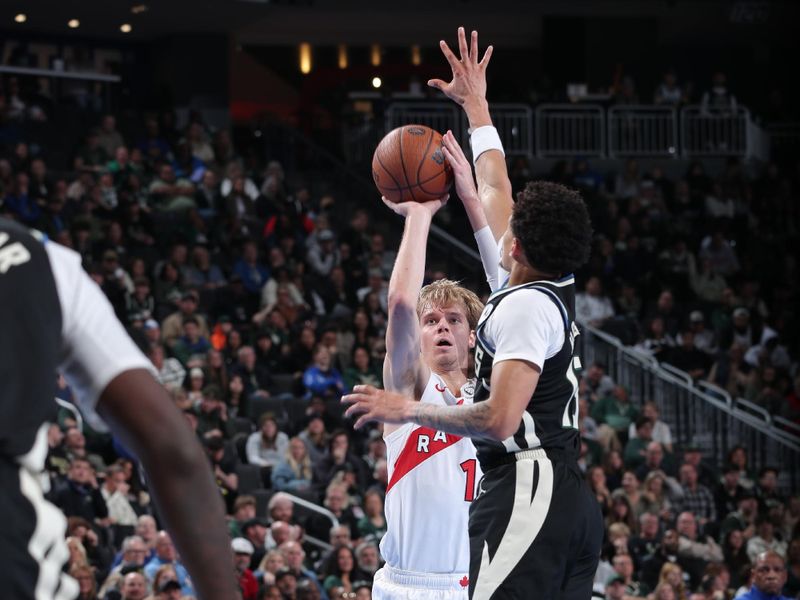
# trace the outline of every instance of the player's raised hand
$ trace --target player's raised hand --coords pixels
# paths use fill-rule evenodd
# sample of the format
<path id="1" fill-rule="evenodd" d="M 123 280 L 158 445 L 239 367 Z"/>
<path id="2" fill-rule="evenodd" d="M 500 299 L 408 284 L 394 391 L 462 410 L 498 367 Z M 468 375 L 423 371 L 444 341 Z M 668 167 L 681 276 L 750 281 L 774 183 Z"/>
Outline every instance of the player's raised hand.
<path id="1" fill-rule="evenodd" d="M 483 100 L 486 95 L 486 77 L 485 73 L 493 51 L 492 45 L 487 48 L 482 58 L 478 61 L 478 31 L 472 31 L 469 47 L 468 45 L 464 28 L 459 26 L 458 37 L 460 58 L 455 55 L 444 40 L 440 40 L 440 47 L 452 70 L 452 79 L 449 83 L 439 79 L 432 79 L 428 81 L 428 85 L 439 90 L 461 106 L 471 99 Z"/>
<path id="2" fill-rule="evenodd" d="M 450 130 L 448 130 L 443 137 L 443 143 L 442 150 L 454 173 L 456 192 L 463 203 L 475 202 L 479 201 L 471 165 L 464 154 L 461 147 Z"/>
<path id="3" fill-rule="evenodd" d="M 351 393 L 342 397 L 342 403 L 352 404 L 344 414 L 348 417 L 361 415 L 354 425 L 354 429 L 359 429 L 368 423 L 373 421 L 391 424 L 402 424 L 408 421 L 409 408 L 413 407 L 416 403 L 412 400 L 400 394 L 376 388 L 370 385 L 356 385 Z"/>
<path id="4" fill-rule="evenodd" d="M 440 199 L 423 202 L 416 202 L 412 201 L 396 203 L 391 201 L 384 197 L 381 198 L 384 204 L 394 212 L 406 218 L 414 211 L 426 211 L 432 216 L 446 204 L 449 198 L 449 193 Z"/>

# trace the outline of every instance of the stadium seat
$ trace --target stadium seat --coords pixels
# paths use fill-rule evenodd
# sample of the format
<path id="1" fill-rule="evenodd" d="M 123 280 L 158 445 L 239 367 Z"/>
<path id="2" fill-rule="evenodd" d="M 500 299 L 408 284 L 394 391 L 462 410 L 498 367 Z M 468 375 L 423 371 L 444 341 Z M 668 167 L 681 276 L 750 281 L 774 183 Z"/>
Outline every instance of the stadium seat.
<path id="1" fill-rule="evenodd" d="M 255 465 L 241 464 L 237 466 L 236 471 L 238 478 L 238 494 L 246 494 L 261 487 L 262 487 L 261 474 L 261 467 Z"/>

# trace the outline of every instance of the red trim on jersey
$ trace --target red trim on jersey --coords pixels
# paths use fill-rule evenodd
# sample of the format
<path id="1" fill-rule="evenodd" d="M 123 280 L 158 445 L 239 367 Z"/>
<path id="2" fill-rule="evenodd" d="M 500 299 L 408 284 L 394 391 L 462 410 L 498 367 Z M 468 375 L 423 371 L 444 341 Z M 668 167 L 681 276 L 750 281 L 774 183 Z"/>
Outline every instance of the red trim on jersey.
<path id="1" fill-rule="evenodd" d="M 395 464 L 391 479 L 387 487 L 387 492 L 406 475 L 419 465 L 439 452 L 451 446 L 461 440 L 461 436 L 450 434 L 445 434 L 447 441 L 433 440 L 438 431 L 425 427 L 417 427 L 409 436 Z M 423 435 L 428 436 L 428 452 L 417 452 L 419 439 Z"/>
<path id="2" fill-rule="evenodd" d="M 436 391 L 443 393 L 447 390 L 446 386 L 440 386 L 440 384 L 436 383 L 435 386 Z"/>

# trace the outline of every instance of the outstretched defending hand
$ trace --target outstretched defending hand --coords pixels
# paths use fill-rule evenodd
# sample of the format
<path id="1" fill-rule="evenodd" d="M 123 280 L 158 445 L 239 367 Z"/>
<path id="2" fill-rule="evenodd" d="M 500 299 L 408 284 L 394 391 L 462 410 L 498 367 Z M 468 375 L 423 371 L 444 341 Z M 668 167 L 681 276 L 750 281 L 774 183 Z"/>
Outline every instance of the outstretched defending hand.
<path id="1" fill-rule="evenodd" d="M 464 27 L 459 27 L 458 36 L 460 59 L 456 57 L 444 40 L 440 40 L 440 47 L 452 70 L 452 80 L 448 83 L 439 79 L 432 79 L 428 81 L 428 85 L 442 91 L 446 96 L 462 106 L 470 99 L 484 100 L 486 95 L 486 78 L 485 73 L 494 48 L 490 45 L 486 50 L 482 59 L 478 62 L 478 31 L 471 31 L 471 44 L 468 48 Z"/>
<path id="2" fill-rule="evenodd" d="M 442 150 L 454 174 L 456 191 L 459 197 L 463 203 L 478 202 L 478 195 L 471 166 L 452 132 L 448 130 L 443 137 L 443 143 Z"/>
<path id="3" fill-rule="evenodd" d="M 342 403 L 352 404 L 344 414 L 348 417 L 361 415 L 354 425 L 354 429 L 359 429 L 368 423 L 374 421 L 391 424 L 402 424 L 407 422 L 407 410 L 418 403 L 400 394 L 376 388 L 370 385 L 356 385 L 351 393 L 342 397 Z"/>
<path id="4" fill-rule="evenodd" d="M 397 214 L 407 218 L 409 214 L 415 211 L 424 211 L 429 213 L 431 217 L 449 201 L 449 193 L 440 199 L 423 202 L 410 201 L 397 203 L 391 201 L 384 197 L 381 198 L 384 204 Z"/>

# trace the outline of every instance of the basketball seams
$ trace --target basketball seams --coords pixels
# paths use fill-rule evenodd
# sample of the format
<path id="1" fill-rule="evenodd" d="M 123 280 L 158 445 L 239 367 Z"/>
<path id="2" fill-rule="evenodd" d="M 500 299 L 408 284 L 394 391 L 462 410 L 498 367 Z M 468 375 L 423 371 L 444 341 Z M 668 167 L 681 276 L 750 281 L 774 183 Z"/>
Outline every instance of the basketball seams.
<path id="1" fill-rule="evenodd" d="M 426 160 L 427 159 L 427 155 L 434 137 L 434 131 L 431 129 L 429 133 L 429 137 L 428 141 L 424 151 L 421 156 L 417 170 L 416 177 L 416 185 L 422 189 L 422 184 L 420 181 L 420 176 Z"/>
<path id="2" fill-rule="evenodd" d="M 413 201 L 416 201 L 416 199 L 410 182 L 406 170 L 403 152 L 403 135 L 405 131 L 405 127 L 400 131 L 399 140 L 399 156 L 404 177 L 408 186 L 408 190 L 411 195 Z"/>

